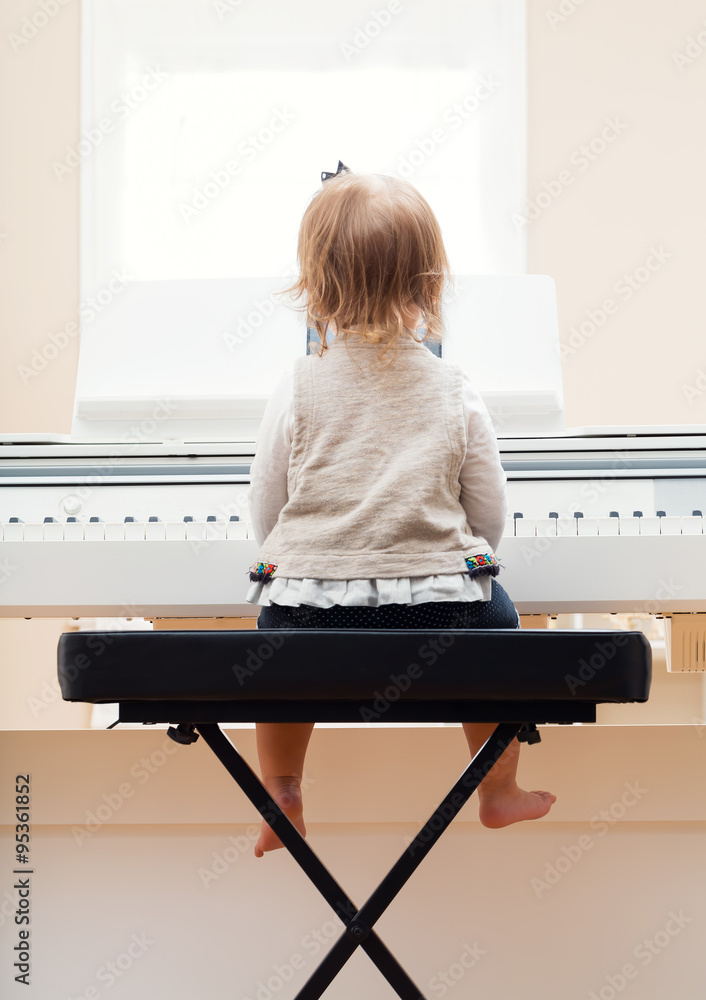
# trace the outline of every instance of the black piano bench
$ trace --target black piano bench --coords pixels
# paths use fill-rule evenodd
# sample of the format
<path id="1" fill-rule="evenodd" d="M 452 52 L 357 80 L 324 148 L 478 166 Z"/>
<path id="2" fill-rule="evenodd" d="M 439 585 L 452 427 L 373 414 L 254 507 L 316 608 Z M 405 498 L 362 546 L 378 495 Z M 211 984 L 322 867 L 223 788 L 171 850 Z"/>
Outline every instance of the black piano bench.
<path id="1" fill-rule="evenodd" d="M 595 723 L 597 703 L 645 702 L 649 696 L 652 650 L 641 632 L 549 630 L 445 630 L 441 632 L 406 630 L 299 630 L 285 631 L 168 630 L 65 633 L 59 638 L 58 677 L 65 701 L 119 703 L 119 722 L 166 723 L 174 740 L 186 745 L 202 737 L 346 926 L 343 932 L 294 1000 L 319 999 L 358 946 L 362 947 L 402 1000 L 425 1000 L 423 995 L 372 928 L 513 739 L 539 741 L 538 723 Z M 218 723 L 268 722 L 312 722 L 496 722 L 495 730 L 389 873 L 360 908 L 355 905 L 282 811 L 221 729 Z M 433 667 L 426 665 L 424 646 L 439 651 Z"/>

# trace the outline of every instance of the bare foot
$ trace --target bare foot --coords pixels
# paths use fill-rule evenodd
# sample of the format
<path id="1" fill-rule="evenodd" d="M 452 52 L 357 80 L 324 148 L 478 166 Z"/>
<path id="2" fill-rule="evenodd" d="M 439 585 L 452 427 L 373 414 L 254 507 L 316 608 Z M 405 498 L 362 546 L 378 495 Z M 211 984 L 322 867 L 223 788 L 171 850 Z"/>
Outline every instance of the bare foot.
<path id="1" fill-rule="evenodd" d="M 489 828 L 501 828 L 516 822 L 540 818 L 546 815 L 556 800 L 556 796 L 547 791 L 526 791 L 515 786 L 514 790 L 500 789 L 489 789 L 484 792 L 479 791 L 479 817 L 482 824 Z"/>
<path id="2" fill-rule="evenodd" d="M 263 783 L 281 809 L 303 836 L 307 835 L 303 819 L 303 807 L 300 778 L 294 776 L 282 776 L 263 779 Z M 281 841 L 275 834 L 269 825 L 263 820 L 259 839 L 256 844 L 254 850 L 255 856 L 259 858 L 266 852 L 284 847 Z"/>

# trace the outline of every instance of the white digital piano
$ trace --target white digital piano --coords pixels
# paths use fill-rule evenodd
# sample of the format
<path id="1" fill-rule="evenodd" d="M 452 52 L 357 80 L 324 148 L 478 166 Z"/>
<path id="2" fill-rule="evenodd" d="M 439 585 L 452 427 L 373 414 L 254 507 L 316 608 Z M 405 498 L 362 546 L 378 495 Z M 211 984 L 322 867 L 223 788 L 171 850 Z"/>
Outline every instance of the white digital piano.
<path id="1" fill-rule="evenodd" d="M 245 603 L 249 569 L 257 553 L 248 518 L 249 473 L 266 394 L 198 398 L 177 395 L 161 398 L 81 395 L 79 381 L 73 430 L 69 436 L 13 435 L 0 439 L 0 617 L 120 617 L 159 621 L 220 619 L 252 628 L 257 609 Z M 457 334 L 444 343 L 444 354 L 474 368 L 496 427 L 508 485 L 510 514 L 499 550 L 502 582 L 522 616 L 549 616 L 569 612 L 642 612 L 671 619 L 670 669 L 706 670 L 706 427 L 604 428 L 564 431 L 554 289 L 550 279 L 524 276 L 510 279 L 466 278 L 464 295 L 448 305 L 447 324 L 456 332 L 470 313 L 497 332 L 474 349 L 484 363 L 465 357 Z M 513 351 L 514 365 L 492 365 L 494 351 L 507 354 L 507 342 L 519 323 L 524 326 Z M 518 378 L 532 363 L 535 381 L 523 391 Z M 500 385 L 496 376 L 502 367 L 507 381 Z"/>

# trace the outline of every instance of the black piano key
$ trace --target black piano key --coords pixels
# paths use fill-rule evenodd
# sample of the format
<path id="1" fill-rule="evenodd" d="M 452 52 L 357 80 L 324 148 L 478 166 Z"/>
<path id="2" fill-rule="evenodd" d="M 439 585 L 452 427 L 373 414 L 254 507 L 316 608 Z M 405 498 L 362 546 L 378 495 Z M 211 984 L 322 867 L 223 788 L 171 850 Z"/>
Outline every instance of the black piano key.
<path id="1" fill-rule="evenodd" d="M 231 515 L 229 519 L 231 522 L 235 521 L 239 521 L 240 519 L 238 515 Z"/>
<path id="2" fill-rule="evenodd" d="M 158 516 L 149 516 L 148 521 L 151 522 L 157 522 L 160 520 Z"/>
<path id="3" fill-rule="evenodd" d="M 97 516 L 93 516 L 89 517 L 89 522 L 94 523 L 96 523 L 101 522 L 101 518 Z"/>
<path id="4" fill-rule="evenodd" d="M 618 518 L 619 516 L 619 512 L 617 511 L 610 511 L 609 514 L 610 517 L 613 517 Z"/>
<path id="5" fill-rule="evenodd" d="M 698 517 L 703 516 L 703 515 L 701 510 L 692 510 L 692 516 L 696 516 Z"/>
<path id="6" fill-rule="evenodd" d="M 523 518 L 523 514 L 520 512 L 516 512 L 512 515 L 514 519 L 518 519 Z"/>
<path id="7" fill-rule="evenodd" d="M 190 515 L 186 515 L 183 519 L 184 522 L 193 522 L 194 518 Z"/>
<path id="8" fill-rule="evenodd" d="M 209 515 L 205 518 L 207 522 L 216 522 L 217 518 L 215 515 Z"/>
<path id="9" fill-rule="evenodd" d="M 557 518 L 557 520 L 559 516 L 558 512 L 549 512 L 548 518 Z"/>
<path id="10" fill-rule="evenodd" d="M 76 523 L 78 519 L 74 516 L 70 516 L 66 518 L 67 522 L 68 523 Z"/>
<path id="11" fill-rule="evenodd" d="M 634 510 L 632 514 L 633 517 L 641 517 L 643 516 L 643 512 L 639 510 Z"/>
<path id="12" fill-rule="evenodd" d="M 56 523 L 56 519 L 52 516 L 45 516 L 43 519 L 43 523 Z"/>
<path id="13" fill-rule="evenodd" d="M 657 511 L 656 512 L 656 516 L 659 517 L 665 517 L 667 513 L 663 510 L 659 510 Z"/>
<path id="14" fill-rule="evenodd" d="M 25 523 L 18 517 L 10 517 L 9 519 L 9 523 Z"/>
<path id="15" fill-rule="evenodd" d="M 581 512 L 577 511 L 578 512 L 574 512 L 573 516 L 577 519 L 585 517 L 583 516 L 585 515 Z"/>
<path id="16" fill-rule="evenodd" d="M 135 517 L 133 516 L 127 516 L 124 518 L 124 522 L 135 522 Z"/>

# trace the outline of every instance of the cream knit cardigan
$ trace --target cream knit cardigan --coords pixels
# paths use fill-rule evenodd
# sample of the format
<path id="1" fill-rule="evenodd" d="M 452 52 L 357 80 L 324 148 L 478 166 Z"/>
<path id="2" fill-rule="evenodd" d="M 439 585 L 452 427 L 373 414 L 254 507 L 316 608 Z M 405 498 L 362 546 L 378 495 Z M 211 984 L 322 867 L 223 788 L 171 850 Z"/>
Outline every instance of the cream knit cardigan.
<path id="1" fill-rule="evenodd" d="M 301 358 L 295 363 L 293 386 L 294 432 L 287 476 L 287 501 L 262 546 L 251 579 L 283 578 L 342 580 L 365 578 L 419 577 L 464 572 L 497 574 L 497 563 L 488 540 L 470 528 L 461 498 L 460 470 L 467 461 L 467 424 L 463 413 L 462 371 L 435 356 L 409 336 L 400 345 L 397 357 L 390 364 L 380 363 L 378 348 L 352 336 L 347 343 L 337 341 L 321 356 Z M 488 420 L 484 431 L 491 434 L 497 456 L 497 446 Z M 478 441 L 478 447 L 488 449 L 489 441 Z"/>

